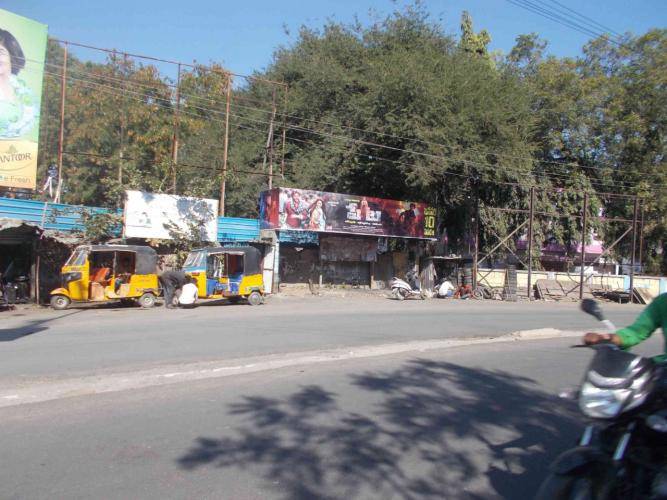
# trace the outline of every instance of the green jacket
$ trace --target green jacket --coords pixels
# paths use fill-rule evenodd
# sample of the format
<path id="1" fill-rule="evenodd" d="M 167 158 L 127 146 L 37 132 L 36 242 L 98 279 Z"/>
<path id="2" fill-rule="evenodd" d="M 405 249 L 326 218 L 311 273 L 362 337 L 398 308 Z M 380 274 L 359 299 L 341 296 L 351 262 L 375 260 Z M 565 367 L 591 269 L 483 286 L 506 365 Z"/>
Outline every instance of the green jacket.
<path id="1" fill-rule="evenodd" d="M 661 363 L 667 362 L 667 293 L 663 293 L 653 300 L 638 317 L 633 324 L 618 331 L 617 334 L 621 339 L 623 348 L 628 348 L 638 344 L 650 337 L 656 329 L 661 328 L 663 336 L 665 337 L 665 354 L 655 357 L 654 360 Z"/>

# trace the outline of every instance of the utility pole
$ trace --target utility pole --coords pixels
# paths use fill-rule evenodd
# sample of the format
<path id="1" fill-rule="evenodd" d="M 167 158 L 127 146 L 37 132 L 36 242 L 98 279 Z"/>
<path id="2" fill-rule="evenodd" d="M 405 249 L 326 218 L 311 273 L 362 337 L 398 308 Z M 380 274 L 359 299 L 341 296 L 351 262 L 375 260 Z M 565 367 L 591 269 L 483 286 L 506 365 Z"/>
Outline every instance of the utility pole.
<path id="1" fill-rule="evenodd" d="M 68 45 L 65 41 L 64 47 L 63 62 L 63 66 L 61 80 L 61 92 L 60 115 L 60 124 L 58 148 L 58 184 L 56 192 L 55 202 L 60 202 L 62 181 L 63 181 L 62 172 L 63 156 L 64 134 L 64 116 L 65 112 L 66 90 L 67 67 L 68 55 Z"/>
<path id="2" fill-rule="evenodd" d="M 274 123 L 276 112 L 276 92 L 274 87 L 272 95 L 272 111 L 267 138 L 264 157 L 262 171 L 266 168 L 267 155 L 269 159 L 268 186 L 268 190 L 272 189 L 273 165 L 273 145 Z"/>
<path id="3" fill-rule="evenodd" d="M 630 303 L 634 303 L 634 293 L 633 295 L 636 254 L 637 232 L 638 219 L 639 203 L 639 198 L 635 195 L 634 202 L 633 218 L 632 227 L 632 247 L 631 258 L 630 281 Z"/>
<path id="4" fill-rule="evenodd" d="M 528 239 L 527 246 L 528 265 L 527 284 L 527 298 L 531 301 L 533 297 L 532 292 L 532 275 L 533 253 L 533 241 L 534 237 L 533 233 L 535 194 L 535 187 L 533 186 L 530 190 L 529 213 Z"/>
<path id="5" fill-rule="evenodd" d="M 179 135 L 180 105 L 180 92 L 181 70 L 181 63 L 178 63 L 176 94 L 176 103 L 174 119 L 172 143 L 172 190 L 173 194 L 176 194 L 177 180 L 176 172 L 178 159 Z"/>
<path id="6" fill-rule="evenodd" d="M 229 141 L 229 121 L 232 83 L 232 76 L 230 72 L 227 75 L 226 102 L 224 141 L 222 174 L 221 181 L 220 194 L 219 215 L 224 217 L 225 213 L 226 178 L 227 174 L 228 147 Z"/>
<path id="7" fill-rule="evenodd" d="M 286 140 L 286 136 L 287 106 L 287 102 L 288 87 L 284 87 L 284 99 L 283 110 L 282 133 L 282 142 L 281 165 L 281 175 L 284 180 L 285 166 L 285 156 Z"/>
<path id="8" fill-rule="evenodd" d="M 126 124 L 127 104 L 125 95 L 122 96 L 122 109 L 120 119 L 120 148 L 119 153 L 118 176 L 118 182 L 121 186 L 123 182 L 124 144 L 124 139 Z M 123 74 L 127 69 L 127 53 L 123 53 Z M 123 93 L 124 95 L 127 89 L 125 79 L 123 85 Z M 129 75 L 125 74 L 126 78 Z"/>
<path id="9" fill-rule="evenodd" d="M 643 254 L 644 232 L 644 213 L 645 205 L 642 199 L 641 206 L 641 216 L 639 234 L 639 257 L 638 259 L 640 267 L 642 273 L 644 273 L 643 264 Z"/>
<path id="10" fill-rule="evenodd" d="M 581 243 L 580 261 L 580 276 L 579 299 L 582 300 L 583 298 L 584 274 L 585 262 L 585 251 L 587 231 L 587 223 L 588 201 L 588 193 L 584 193 L 583 209 L 582 220 Z"/>

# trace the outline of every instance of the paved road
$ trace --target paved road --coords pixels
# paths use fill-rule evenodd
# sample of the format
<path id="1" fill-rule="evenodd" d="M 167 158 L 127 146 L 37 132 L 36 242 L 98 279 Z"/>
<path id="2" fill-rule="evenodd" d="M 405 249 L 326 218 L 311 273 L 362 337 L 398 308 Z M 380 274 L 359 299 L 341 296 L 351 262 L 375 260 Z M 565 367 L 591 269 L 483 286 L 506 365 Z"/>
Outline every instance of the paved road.
<path id="1" fill-rule="evenodd" d="M 549 327 L 567 330 L 582 330 L 596 327 L 594 320 L 577 311 L 575 304 L 548 303 L 516 304 L 488 301 L 397 301 L 364 295 L 342 298 L 321 297 L 285 298 L 274 297 L 264 306 L 231 305 L 202 307 L 192 310 L 101 308 L 74 309 L 61 312 L 46 310 L 0 313 L 0 380 L 23 380 L 35 377 L 61 377 L 113 371 L 129 371 L 162 365 L 327 349 L 457 337 L 494 336 L 515 331 Z M 627 305 L 608 305 L 607 309 L 611 319 L 621 324 L 629 322 L 641 308 Z"/>
<path id="2" fill-rule="evenodd" d="M 559 388 L 577 383 L 592 352 L 567 348 L 571 338 L 469 346 L 447 350 L 297 366 L 274 371 L 91 396 L 84 396 L 0 409 L 0 446 L 3 458 L 0 470 L 0 496 L 4 499 L 153 498 L 270 499 L 459 499 L 531 499 L 549 461 L 573 442 L 582 425 L 574 408 L 553 397 Z M 657 338 L 641 350 L 653 353 L 662 347 Z"/>

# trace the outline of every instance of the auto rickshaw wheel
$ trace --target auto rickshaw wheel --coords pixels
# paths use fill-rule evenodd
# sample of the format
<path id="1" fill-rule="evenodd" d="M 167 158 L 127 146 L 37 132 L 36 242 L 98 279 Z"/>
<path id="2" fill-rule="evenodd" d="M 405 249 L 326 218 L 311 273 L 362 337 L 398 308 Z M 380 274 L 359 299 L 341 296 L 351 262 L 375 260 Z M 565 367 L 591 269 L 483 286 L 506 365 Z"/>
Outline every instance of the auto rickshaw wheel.
<path id="1" fill-rule="evenodd" d="M 262 296 L 259 292 L 255 291 L 252 291 L 249 295 L 247 299 L 249 304 L 254 306 L 259 305 L 262 303 L 263 299 L 262 300 Z"/>
<path id="2" fill-rule="evenodd" d="M 153 293 L 147 292 L 142 295 L 137 301 L 139 305 L 143 308 L 151 308 L 155 306 L 156 301 L 156 297 Z"/>
<path id="3" fill-rule="evenodd" d="M 50 302 L 51 307 L 56 310 L 64 310 L 68 308 L 71 303 L 70 299 L 64 295 L 55 295 L 51 297 Z"/>

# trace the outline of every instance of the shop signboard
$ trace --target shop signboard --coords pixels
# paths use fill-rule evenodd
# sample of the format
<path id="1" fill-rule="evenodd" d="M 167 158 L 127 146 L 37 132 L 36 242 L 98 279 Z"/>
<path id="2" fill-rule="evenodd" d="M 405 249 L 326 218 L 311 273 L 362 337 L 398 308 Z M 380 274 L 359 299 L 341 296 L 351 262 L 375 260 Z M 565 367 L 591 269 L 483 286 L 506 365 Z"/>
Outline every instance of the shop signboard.
<path id="1" fill-rule="evenodd" d="M 40 110 L 44 63 L 47 38 L 47 26 L 4 10 L 0 9 L 0 186 L 27 189 L 35 189 L 38 146 Z"/>
<path id="2" fill-rule="evenodd" d="M 275 229 L 380 236 L 431 239 L 435 237 L 435 210 L 423 203 L 391 200 L 371 197 L 288 188 L 277 188 L 260 193 L 260 224 L 263 229 Z"/>
<path id="3" fill-rule="evenodd" d="M 156 194 L 145 192 L 127 190 L 124 213 L 124 237 L 133 237 L 155 239 L 173 239 L 177 236 L 197 237 L 204 241 L 212 242 L 217 241 L 217 223 L 218 201 L 214 199 L 204 199 L 163 194 Z M 197 230 L 199 234 L 192 233 Z"/>

